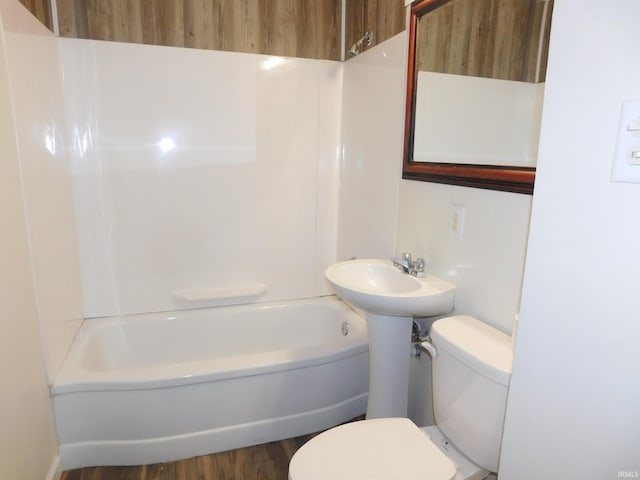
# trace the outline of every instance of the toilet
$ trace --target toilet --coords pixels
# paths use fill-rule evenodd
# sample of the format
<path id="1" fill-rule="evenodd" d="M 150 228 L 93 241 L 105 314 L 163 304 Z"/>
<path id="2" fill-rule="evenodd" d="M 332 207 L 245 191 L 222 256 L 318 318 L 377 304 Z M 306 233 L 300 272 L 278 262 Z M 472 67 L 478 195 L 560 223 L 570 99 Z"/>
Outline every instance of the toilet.
<path id="1" fill-rule="evenodd" d="M 305 444 L 294 454 L 289 467 L 289 480 L 357 480 L 374 479 L 480 480 L 498 469 L 507 394 L 511 374 L 512 354 L 511 337 L 470 316 L 462 315 L 440 319 L 434 322 L 431 329 L 429 350 L 433 350 L 432 365 L 433 401 L 436 425 L 420 428 L 406 418 L 383 418 L 363 420 L 341 425 L 316 436 Z"/>

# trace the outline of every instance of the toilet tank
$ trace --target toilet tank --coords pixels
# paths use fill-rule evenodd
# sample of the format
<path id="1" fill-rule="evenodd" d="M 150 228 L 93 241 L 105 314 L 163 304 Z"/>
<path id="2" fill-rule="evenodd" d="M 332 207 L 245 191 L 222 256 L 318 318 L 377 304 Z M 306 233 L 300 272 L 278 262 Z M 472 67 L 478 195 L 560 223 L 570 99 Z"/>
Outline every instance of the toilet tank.
<path id="1" fill-rule="evenodd" d="M 448 439 L 473 462 L 487 470 L 496 472 L 498 468 L 508 387 L 510 379 L 512 362 L 512 344 L 510 336 L 470 316 L 455 316 L 437 320 L 432 326 L 430 335 L 437 352 L 432 361 L 432 370 L 434 413 L 437 426 Z"/>

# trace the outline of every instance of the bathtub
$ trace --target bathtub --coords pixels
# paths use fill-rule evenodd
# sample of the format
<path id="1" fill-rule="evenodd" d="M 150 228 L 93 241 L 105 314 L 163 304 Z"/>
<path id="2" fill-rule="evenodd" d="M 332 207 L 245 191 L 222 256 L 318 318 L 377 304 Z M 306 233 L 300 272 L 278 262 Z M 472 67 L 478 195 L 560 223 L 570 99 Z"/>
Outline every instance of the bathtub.
<path id="1" fill-rule="evenodd" d="M 164 462 L 292 437 L 328 428 L 365 412 L 368 392 L 368 348 L 365 320 L 333 296 L 314 299 L 85 320 L 51 388 L 62 464 L 65 469 L 102 465 L 132 465 Z"/>

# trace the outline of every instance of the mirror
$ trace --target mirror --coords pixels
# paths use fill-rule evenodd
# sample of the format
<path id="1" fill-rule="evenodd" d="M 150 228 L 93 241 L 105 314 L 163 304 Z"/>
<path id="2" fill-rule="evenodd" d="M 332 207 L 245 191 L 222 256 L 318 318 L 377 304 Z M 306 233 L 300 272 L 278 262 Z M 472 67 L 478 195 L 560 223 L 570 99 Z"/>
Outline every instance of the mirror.
<path id="1" fill-rule="evenodd" d="M 409 29 L 409 50 L 404 147 L 403 178 L 408 179 L 531 194 L 533 190 L 539 130 L 553 0 L 418 0 L 411 5 Z"/>

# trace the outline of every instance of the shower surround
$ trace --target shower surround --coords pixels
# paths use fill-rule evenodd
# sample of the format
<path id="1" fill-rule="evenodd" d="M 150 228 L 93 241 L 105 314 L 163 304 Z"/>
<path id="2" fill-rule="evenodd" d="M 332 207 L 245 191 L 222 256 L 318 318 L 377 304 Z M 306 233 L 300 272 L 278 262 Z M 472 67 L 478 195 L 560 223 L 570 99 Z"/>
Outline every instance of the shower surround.
<path id="1" fill-rule="evenodd" d="M 263 56 L 258 55 L 67 39 L 61 39 L 68 116 L 72 134 L 73 172 L 86 317 L 161 311 L 244 302 L 248 299 L 209 299 L 205 293 L 195 300 L 184 292 L 232 290 L 245 292 L 260 284 L 263 288 L 249 300 L 268 301 L 311 297 L 328 293 L 323 276 L 324 268 L 334 261 L 337 218 L 337 190 L 340 144 L 342 65 L 337 62 Z"/>

